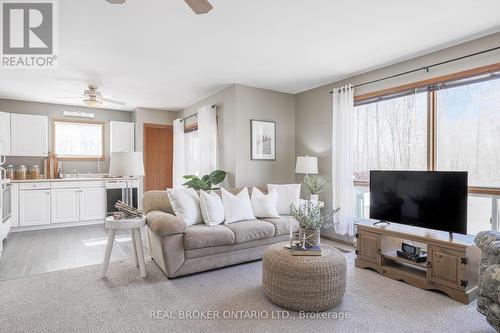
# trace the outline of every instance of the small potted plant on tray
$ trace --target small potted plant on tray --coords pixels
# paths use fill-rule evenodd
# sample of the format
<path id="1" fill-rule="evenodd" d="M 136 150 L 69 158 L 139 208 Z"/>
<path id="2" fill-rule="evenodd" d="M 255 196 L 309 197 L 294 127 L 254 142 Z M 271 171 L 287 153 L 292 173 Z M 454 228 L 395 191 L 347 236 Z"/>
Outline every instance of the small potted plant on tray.
<path id="1" fill-rule="evenodd" d="M 298 240 L 298 244 L 293 244 L 293 237 L 291 237 L 290 242 L 291 242 L 290 246 L 298 245 L 304 250 L 310 247 L 315 247 L 320 245 L 320 231 L 321 227 L 331 225 L 333 222 L 334 215 L 340 211 L 340 207 L 333 210 L 328 210 L 326 213 L 322 214 L 320 205 L 313 201 L 305 201 L 303 205 L 298 208 L 293 205 L 291 207 L 291 215 L 295 218 L 299 225 Z"/>

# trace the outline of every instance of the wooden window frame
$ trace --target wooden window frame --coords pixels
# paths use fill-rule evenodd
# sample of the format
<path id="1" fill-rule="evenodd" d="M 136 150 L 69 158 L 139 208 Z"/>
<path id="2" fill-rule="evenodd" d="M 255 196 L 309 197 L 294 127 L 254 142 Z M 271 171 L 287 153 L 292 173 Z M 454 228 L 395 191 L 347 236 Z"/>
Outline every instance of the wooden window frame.
<path id="1" fill-rule="evenodd" d="M 354 102 L 359 102 L 385 96 L 398 94 L 407 91 L 464 79 L 496 72 L 500 71 L 500 63 L 493 64 L 472 69 L 458 72 L 399 86 L 359 95 L 354 97 Z M 436 90 L 431 90 L 427 92 L 428 103 L 427 118 L 427 171 L 437 171 L 437 95 Z M 481 187 L 469 186 L 468 193 L 495 196 L 500 196 L 500 188 L 490 187 Z M 365 187 L 369 187 L 369 182 L 365 181 L 354 181 L 354 186 Z"/>
<path id="2" fill-rule="evenodd" d="M 74 123 L 93 124 L 102 125 L 102 143 L 101 156 L 97 157 L 61 157 L 57 156 L 57 160 L 72 161 L 94 161 L 98 159 L 101 161 L 106 161 L 105 154 L 105 146 L 106 142 L 105 137 L 105 121 L 90 120 L 76 119 L 71 119 L 53 118 L 51 121 L 51 142 L 52 142 L 51 146 L 52 152 L 56 153 L 55 152 L 55 122 Z"/>

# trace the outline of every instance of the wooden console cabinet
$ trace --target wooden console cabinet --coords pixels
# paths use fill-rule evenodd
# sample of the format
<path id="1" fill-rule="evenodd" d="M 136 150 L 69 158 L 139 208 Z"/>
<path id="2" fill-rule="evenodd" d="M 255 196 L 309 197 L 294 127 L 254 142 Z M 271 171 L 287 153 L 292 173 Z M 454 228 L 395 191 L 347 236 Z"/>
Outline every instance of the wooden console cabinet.
<path id="1" fill-rule="evenodd" d="M 477 285 L 480 257 L 480 251 L 474 243 L 474 236 L 454 234 L 451 240 L 449 233 L 393 223 L 386 225 L 373 226 L 373 221 L 363 221 L 355 223 L 356 229 L 355 237 L 356 253 L 355 266 L 361 268 L 371 268 L 383 275 L 393 279 L 400 280 L 419 288 L 440 290 L 455 300 L 465 304 L 472 302 L 477 297 Z M 400 250 L 403 241 L 411 242 L 427 250 L 427 262 L 418 263 L 396 256 L 396 250 Z"/>

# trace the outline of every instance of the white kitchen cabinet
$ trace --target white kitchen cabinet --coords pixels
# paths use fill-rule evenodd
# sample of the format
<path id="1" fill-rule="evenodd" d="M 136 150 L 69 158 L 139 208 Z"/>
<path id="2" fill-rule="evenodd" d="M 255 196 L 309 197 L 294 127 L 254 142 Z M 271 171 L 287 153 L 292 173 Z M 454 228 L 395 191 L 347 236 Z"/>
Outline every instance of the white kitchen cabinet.
<path id="1" fill-rule="evenodd" d="M 132 122 L 110 121 L 110 152 L 134 152 L 134 128 L 135 124 Z"/>
<path id="2" fill-rule="evenodd" d="M 79 221 L 80 209 L 80 188 L 57 188 L 51 190 L 51 224 L 57 223 L 74 222 Z"/>
<path id="3" fill-rule="evenodd" d="M 17 183 L 12 183 L 11 186 L 11 226 L 12 228 L 19 227 L 19 184 Z"/>
<path id="4" fill-rule="evenodd" d="M 19 195 L 19 226 L 23 226 L 42 225 L 50 223 L 50 189 L 31 189 L 29 190 L 20 190 Z"/>
<path id="5" fill-rule="evenodd" d="M 0 112 L 0 154 L 2 154 L 8 156 L 11 154 L 11 114 L 6 112 Z"/>
<path id="6" fill-rule="evenodd" d="M 47 156 L 48 152 L 48 116 L 17 114 L 12 113 L 11 116 L 11 126 L 10 130 L 11 134 L 10 138 L 11 156 Z"/>
<path id="7" fill-rule="evenodd" d="M 91 220 L 95 220 L 104 219 L 106 216 L 106 187 L 82 187 L 80 194 L 80 220 L 84 221 Z"/>

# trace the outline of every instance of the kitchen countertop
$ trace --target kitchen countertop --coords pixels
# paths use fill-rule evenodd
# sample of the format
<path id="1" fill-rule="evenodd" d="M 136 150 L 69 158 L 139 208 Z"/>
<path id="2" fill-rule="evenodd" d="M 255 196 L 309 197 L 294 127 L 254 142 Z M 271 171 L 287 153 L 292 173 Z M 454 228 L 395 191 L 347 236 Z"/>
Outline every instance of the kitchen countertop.
<path id="1" fill-rule="evenodd" d="M 52 179 L 47 179 L 43 178 L 39 179 L 12 180 L 9 182 L 14 183 L 21 183 L 42 182 L 68 182 L 73 181 L 71 182 L 86 181 L 108 181 L 125 180 L 125 178 L 121 177 L 111 177 L 101 176 L 89 177 L 82 176 L 78 177 L 72 177 Z M 128 178 L 128 180 L 138 180 L 138 178 L 136 177 L 130 177 L 132 178 Z"/>

